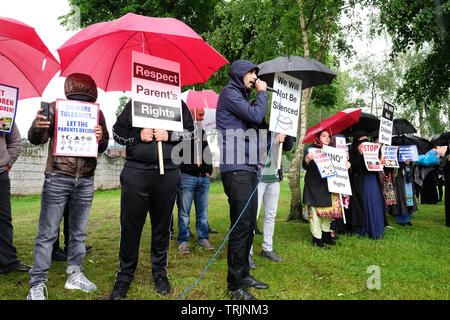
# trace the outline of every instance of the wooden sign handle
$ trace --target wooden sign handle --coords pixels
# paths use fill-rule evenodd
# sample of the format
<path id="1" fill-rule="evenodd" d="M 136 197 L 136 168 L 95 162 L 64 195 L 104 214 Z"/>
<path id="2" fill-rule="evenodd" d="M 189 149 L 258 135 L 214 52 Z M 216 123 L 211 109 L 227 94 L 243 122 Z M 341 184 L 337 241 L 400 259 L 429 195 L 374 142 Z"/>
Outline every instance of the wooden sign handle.
<path id="1" fill-rule="evenodd" d="M 158 141 L 158 155 L 159 161 L 160 175 L 163 175 L 164 173 L 164 169 L 163 154 L 162 145 L 162 141 Z"/>
<path id="2" fill-rule="evenodd" d="M 279 146 L 278 154 L 277 165 L 277 169 L 279 170 L 281 169 L 282 155 L 283 146 L 283 142 L 281 142 Z"/>

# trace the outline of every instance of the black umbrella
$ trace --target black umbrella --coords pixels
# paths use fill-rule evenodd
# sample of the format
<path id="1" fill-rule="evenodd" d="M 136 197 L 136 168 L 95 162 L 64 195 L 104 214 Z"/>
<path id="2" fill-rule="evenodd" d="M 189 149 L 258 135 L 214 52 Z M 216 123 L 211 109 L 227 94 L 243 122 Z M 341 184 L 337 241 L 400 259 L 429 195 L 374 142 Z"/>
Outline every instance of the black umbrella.
<path id="1" fill-rule="evenodd" d="M 259 68 L 258 77 L 262 80 L 266 81 L 269 86 L 273 86 L 274 78 L 274 74 L 278 72 L 282 72 L 302 81 L 302 89 L 305 89 L 316 86 L 330 83 L 336 77 L 336 73 L 323 64 L 315 60 L 294 56 L 288 57 L 279 57 L 262 63 L 258 65 Z"/>
<path id="2" fill-rule="evenodd" d="M 359 119 L 359 121 L 351 126 L 345 130 L 341 132 L 342 135 L 347 136 L 352 136 L 356 132 L 361 131 L 365 132 L 367 136 L 379 135 L 378 134 L 380 122 L 380 119 L 378 118 L 374 115 L 369 113 L 361 112 Z"/>
<path id="3" fill-rule="evenodd" d="M 406 119 L 399 118 L 393 120 L 393 124 L 392 135 L 401 135 L 408 134 L 417 133 L 417 131 L 411 123 Z"/>
<path id="4" fill-rule="evenodd" d="M 424 154 L 430 150 L 434 148 L 434 145 L 427 139 L 420 137 L 408 135 L 399 135 L 401 136 L 396 136 L 392 137 L 392 145 L 398 146 L 403 145 L 416 145 L 418 150 L 419 155 L 420 154 Z"/>
<path id="5" fill-rule="evenodd" d="M 431 143 L 435 146 L 446 146 L 450 145 L 450 132 L 445 132 L 434 136 L 430 139 Z"/>

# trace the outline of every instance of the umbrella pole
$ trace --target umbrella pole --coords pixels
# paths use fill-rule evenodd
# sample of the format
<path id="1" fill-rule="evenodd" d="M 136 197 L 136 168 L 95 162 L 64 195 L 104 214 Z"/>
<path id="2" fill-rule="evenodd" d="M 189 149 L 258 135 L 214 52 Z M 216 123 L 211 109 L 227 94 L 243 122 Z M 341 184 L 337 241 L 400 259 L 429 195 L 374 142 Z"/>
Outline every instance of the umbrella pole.
<path id="1" fill-rule="evenodd" d="M 162 145 L 162 141 L 158 141 L 158 155 L 159 161 L 160 175 L 164 175 L 164 171 L 163 154 Z"/>

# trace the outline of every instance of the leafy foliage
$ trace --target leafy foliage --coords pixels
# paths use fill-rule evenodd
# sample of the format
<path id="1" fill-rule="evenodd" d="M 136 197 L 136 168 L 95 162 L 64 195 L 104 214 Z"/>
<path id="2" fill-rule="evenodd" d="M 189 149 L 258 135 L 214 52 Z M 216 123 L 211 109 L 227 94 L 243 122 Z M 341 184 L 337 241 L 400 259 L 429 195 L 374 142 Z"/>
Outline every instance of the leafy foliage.
<path id="1" fill-rule="evenodd" d="M 431 48 L 427 57 L 422 61 L 409 69 L 405 75 L 405 83 L 398 93 L 402 100 L 439 108 L 448 104 L 450 88 L 450 62 L 448 54 L 450 50 L 450 40 L 449 36 L 450 26 L 450 0 L 434 1 L 406 0 L 375 0 L 374 3 L 381 9 L 379 30 L 386 29 L 393 39 L 392 57 L 408 50 L 418 51 L 428 46 Z"/>

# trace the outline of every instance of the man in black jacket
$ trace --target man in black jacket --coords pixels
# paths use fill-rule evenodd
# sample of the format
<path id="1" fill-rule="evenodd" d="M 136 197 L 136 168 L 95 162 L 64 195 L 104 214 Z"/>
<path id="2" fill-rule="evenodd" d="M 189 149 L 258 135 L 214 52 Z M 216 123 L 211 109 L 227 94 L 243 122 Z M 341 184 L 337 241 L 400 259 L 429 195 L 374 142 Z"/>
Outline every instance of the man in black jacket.
<path id="1" fill-rule="evenodd" d="M 171 291 L 166 270 L 170 237 L 169 228 L 180 179 L 179 166 L 172 161 L 172 149 L 184 138 L 189 138 L 194 129 L 192 117 L 186 105 L 182 101 L 182 111 L 183 127 L 187 134 L 168 131 L 164 129 L 138 128 L 132 126 L 132 104 L 130 100 L 122 111 L 113 127 L 113 135 L 116 142 L 126 146 L 126 161 L 120 177 L 121 185 L 121 211 L 120 215 L 121 229 L 119 256 L 120 267 L 110 299 L 117 300 L 124 298 L 134 277 L 134 273 L 137 266 L 140 240 L 142 231 L 148 212 L 150 213 L 152 232 L 151 254 L 152 272 L 157 292 L 163 296 Z M 158 157 L 158 141 L 162 142 L 164 166 L 164 174 L 160 175 Z"/>

